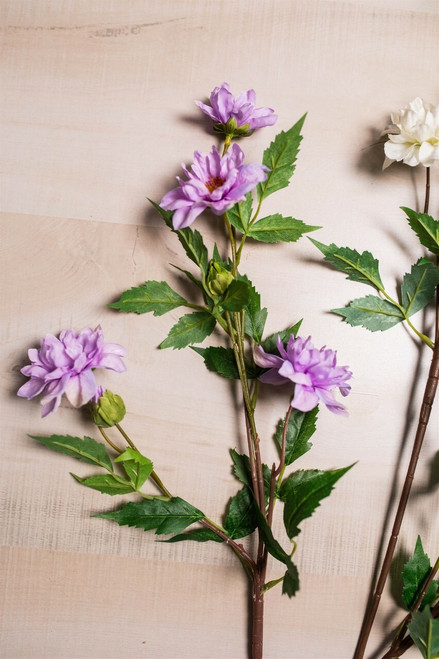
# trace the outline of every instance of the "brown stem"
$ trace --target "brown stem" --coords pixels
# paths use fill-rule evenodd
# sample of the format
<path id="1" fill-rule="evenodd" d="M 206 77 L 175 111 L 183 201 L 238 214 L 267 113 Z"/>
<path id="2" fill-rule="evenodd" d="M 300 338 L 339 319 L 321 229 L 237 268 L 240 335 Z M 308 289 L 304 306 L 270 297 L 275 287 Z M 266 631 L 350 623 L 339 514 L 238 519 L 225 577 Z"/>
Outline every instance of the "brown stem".
<path id="1" fill-rule="evenodd" d="M 254 582 L 252 598 L 252 631 L 251 654 L 252 659 L 262 659 L 263 655 L 263 625 L 264 603 L 264 596 L 261 591 L 262 589 L 262 584 L 259 578 L 255 578 Z"/>
<path id="2" fill-rule="evenodd" d="M 423 211 L 425 214 L 428 213 L 429 206 L 430 192 L 430 168 L 426 166 L 426 185 L 425 194 L 424 209 Z"/>
<path id="3" fill-rule="evenodd" d="M 367 613 L 360 635 L 354 659 L 363 659 L 367 643 L 383 591 L 389 572 L 404 515 L 412 485 L 417 464 L 438 385 L 439 377 L 439 342 L 436 341 L 428 377 L 426 384 L 411 456 L 403 486 L 391 534 L 381 570 L 371 604 Z"/>

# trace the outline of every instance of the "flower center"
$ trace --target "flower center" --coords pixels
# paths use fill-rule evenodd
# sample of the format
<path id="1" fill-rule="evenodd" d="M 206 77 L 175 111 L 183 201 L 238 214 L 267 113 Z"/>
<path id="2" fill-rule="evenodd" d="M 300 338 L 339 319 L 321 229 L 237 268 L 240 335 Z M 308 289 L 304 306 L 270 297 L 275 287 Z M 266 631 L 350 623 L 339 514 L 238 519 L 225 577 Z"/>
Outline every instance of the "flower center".
<path id="1" fill-rule="evenodd" d="M 215 190 L 220 187 L 224 184 L 225 180 L 219 176 L 215 177 L 212 176 L 209 180 L 204 183 L 206 188 L 208 189 L 209 193 L 211 193 Z"/>

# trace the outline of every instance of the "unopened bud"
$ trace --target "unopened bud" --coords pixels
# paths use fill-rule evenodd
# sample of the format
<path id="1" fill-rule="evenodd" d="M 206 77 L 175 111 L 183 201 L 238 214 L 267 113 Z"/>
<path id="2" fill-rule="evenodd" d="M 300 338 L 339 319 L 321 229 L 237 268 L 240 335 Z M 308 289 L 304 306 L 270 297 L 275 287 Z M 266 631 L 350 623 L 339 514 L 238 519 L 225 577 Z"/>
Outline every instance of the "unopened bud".
<path id="1" fill-rule="evenodd" d="M 122 421 L 126 413 L 125 405 L 121 397 L 106 389 L 98 399 L 98 400 L 92 403 L 92 417 L 93 421 L 97 426 L 104 427 L 111 427 Z"/>
<path id="2" fill-rule="evenodd" d="M 234 278 L 233 275 L 216 261 L 210 261 L 207 280 L 207 286 L 211 294 L 217 296 L 224 294 L 230 285 Z"/>

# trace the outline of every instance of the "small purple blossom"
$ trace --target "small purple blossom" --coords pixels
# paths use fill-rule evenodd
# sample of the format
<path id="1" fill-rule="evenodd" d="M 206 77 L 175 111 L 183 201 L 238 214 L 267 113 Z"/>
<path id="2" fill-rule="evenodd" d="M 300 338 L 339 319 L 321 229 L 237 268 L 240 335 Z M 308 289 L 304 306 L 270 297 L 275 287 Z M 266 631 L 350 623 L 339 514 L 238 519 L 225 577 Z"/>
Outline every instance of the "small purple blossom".
<path id="1" fill-rule="evenodd" d="M 277 116 L 272 109 L 267 107 L 255 108 L 256 96 L 255 91 L 251 89 L 246 92 L 241 92 L 236 98 L 232 94 L 228 83 L 224 83 L 219 87 L 215 87 L 210 96 L 210 106 L 196 100 L 197 106 L 215 122 L 222 124 L 226 124 L 230 119 L 235 118 L 238 128 L 248 124 L 249 130 L 253 130 L 263 127 L 273 125 L 277 120 Z"/>
<path id="2" fill-rule="evenodd" d="M 208 206 L 215 215 L 221 215 L 238 202 L 260 182 L 265 181 L 267 168 L 262 165 L 253 164 L 243 165 L 244 154 L 241 148 L 235 143 L 227 153 L 221 157 L 214 145 L 209 155 L 194 151 L 194 162 L 189 170 L 182 164 L 183 169 L 188 180 L 183 180 L 178 177 L 179 186 L 168 192 L 160 202 L 160 206 L 167 210 L 174 210 L 173 221 L 173 227 L 177 230 L 189 226 Z"/>
<path id="3" fill-rule="evenodd" d="M 49 333 L 41 340 L 39 349 L 29 349 L 28 354 L 31 363 L 20 370 L 22 374 L 30 378 L 18 391 L 16 395 L 30 399 L 44 392 L 41 402 L 43 406 L 42 418 L 54 412 L 58 409 L 63 394 L 65 394 L 70 403 L 77 408 L 89 402 L 103 388 L 97 387 L 92 368 L 107 368 L 122 373 L 126 368 L 121 358 L 126 355 L 126 349 L 116 343 L 104 343 L 103 331 L 99 325 L 96 330 L 87 328 L 78 333 L 73 330 L 63 330 L 57 338 Z"/>
<path id="4" fill-rule="evenodd" d="M 285 383 L 289 380 L 295 384 L 294 396 L 291 402 L 291 407 L 306 412 L 315 408 L 321 400 L 331 412 L 347 416 L 346 408 L 335 400 L 332 390 L 338 387 L 342 396 L 347 396 L 351 388 L 347 381 L 353 376 L 346 366 L 337 366 L 337 353 L 324 347 L 319 350 L 314 347 L 311 341 L 311 336 L 305 339 L 291 335 L 285 348 L 279 336 L 277 342 L 277 346 L 280 356 L 266 353 L 260 345 L 255 348 L 254 358 L 257 365 L 270 369 L 259 378 L 263 382 L 278 385 Z"/>

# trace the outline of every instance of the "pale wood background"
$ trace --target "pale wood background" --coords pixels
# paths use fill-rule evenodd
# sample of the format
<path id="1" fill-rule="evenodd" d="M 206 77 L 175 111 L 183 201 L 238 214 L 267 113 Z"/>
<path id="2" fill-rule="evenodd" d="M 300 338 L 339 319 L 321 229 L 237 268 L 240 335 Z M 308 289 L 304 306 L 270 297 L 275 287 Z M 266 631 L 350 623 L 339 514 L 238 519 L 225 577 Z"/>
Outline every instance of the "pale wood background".
<path id="1" fill-rule="evenodd" d="M 213 87 L 229 80 L 235 92 L 255 87 L 259 104 L 275 107 L 280 121 L 243 143 L 248 162 L 257 162 L 272 137 L 308 111 L 297 171 L 292 186 L 269 199 L 266 207 L 324 227 L 315 237 L 373 251 L 382 261 L 382 272 L 390 288 L 420 254 L 398 206 L 420 207 L 424 173 L 396 165 L 381 173 L 382 147 L 375 144 L 391 113 L 418 95 L 437 104 L 438 20 L 436 0 L 306 0 L 185 0 L 57 0 L 53 1 L 5 0 L 1 3 L 3 119 L 2 256 L 2 457 L 1 461 L 2 531 L 1 656 L 7 658 L 159 658 L 245 659 L 246 581 L 232 554 L 222 546 L 203 544 L 166 545 L 148 534 L 90 517 L 119 502 L 77 485 L 68 470 L 87 475 L 87 467 L 36 445 L 27 434 L 90 433 L 86 419 L 65 405 L 54 415 L 41 422 L 39 404 L 16 398 L 27 349 L 47 333 L 102 323 L 107 340 L 123 342 L 129 349 L 126 374 L 104 374 L 100 382 L 122 394 L 130 411 L 125 425 L 170 488 L 219 520 L 226 499 L 238 489 L 230 474 L 229 448 L 241 445 L 242 427 L 237 434 L 233 392 L 228 383 L 205 371 L 201 360 L 190 351 L 160 351 L 155 348 L 178 317 L 178 312 L 160 318 L 125 316 L 105 308 L 120 292 L 147 279 L 167 279 L 181 285 L 169 262 L 187 267 L 177 241 L 150 210 L 146 197 L 158 200 L 173 184 L 181 162 L 191 162 L 193 149 L 209 150 L 214 140 L 193 101 L 207 97 Z M 304 316 L 303 332 L 312 334 L 316 344 L 338 348 L 341 361 L 351 365 L 355 375 L 347 420 L 323 411 L 313 451 L 302 458 L 303 467 L 331 468 L 359 462 L 337 486 L 335 494 L 303 526 L 296 554 L 303 589 L 291 602 L 274 590 L 267 595 L 265 649 L 266 659 L 349 659 L 355 646 L 380 542 L 394 474 L 406 461 L 414 426 L 405 434 L 406 420 L 413 421 L 421 393 L 412 376 L 419 356 L 411 339 L 401 326 L 383 335 L 350 328 L 326 312 L 367 291 L 322 266 L 312 245 L 305 239 L 295 245 L 250 246 L 243 264 L 269 308 L 268 332 Z M 418 531 L 433 559 L 438 549 L 437 489 L 432 484 L 432 464 L 438 448 L 438 421 L 436 405 L 401 540 L 400 555 L 412 551 Z M 276 398 L 266 393 L 257 417 L 268 462 L 272 429 L 285 410 L 286 393 Z M 387 591 L 370 644 L 370 657 L 401 616 Z M 206 217 L 198 225 L 210 241 L 219 237 L 215 222 Z M 438 215 L 438 173 L 433 176 L 431 212 Z M 417 381 L 426 377 L 429 354 L 422 356 Z"/>

